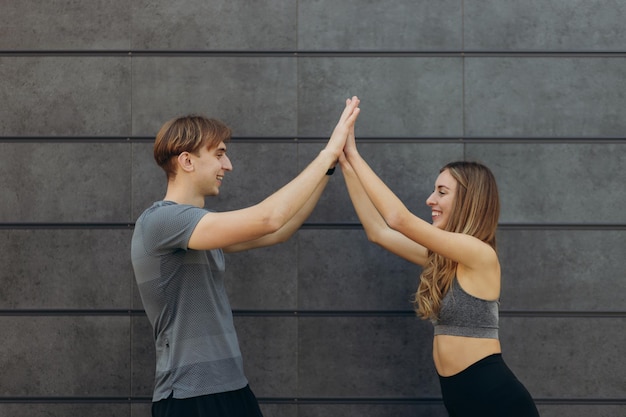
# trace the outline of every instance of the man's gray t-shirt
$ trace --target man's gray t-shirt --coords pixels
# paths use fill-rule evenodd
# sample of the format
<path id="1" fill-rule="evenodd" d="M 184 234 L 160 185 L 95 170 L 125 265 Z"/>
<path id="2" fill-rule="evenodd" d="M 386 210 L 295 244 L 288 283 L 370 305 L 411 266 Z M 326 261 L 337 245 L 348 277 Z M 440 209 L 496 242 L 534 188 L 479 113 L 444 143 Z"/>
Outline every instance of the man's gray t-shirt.
<path id="1" fill-rule="evenodd" d="M 248 383 L 243 371 L 243 363 L 233 322 L 232 313 L 224 285 L 225 262 L 222 250 L 199 251 L 188 249 L 187 245 L 194 228 L 207 211 L 198 207 L 165 201 L 155 203 L 142 214 L 136 222 L 131 245 L 131 255 L 135 276 L 146 313 L 153 329 L 156 351 L 156 369 L 153 402 L 168 398 L 172 392 L 174 398 L 187 398 L 235 390 L 245 387 Z"/>

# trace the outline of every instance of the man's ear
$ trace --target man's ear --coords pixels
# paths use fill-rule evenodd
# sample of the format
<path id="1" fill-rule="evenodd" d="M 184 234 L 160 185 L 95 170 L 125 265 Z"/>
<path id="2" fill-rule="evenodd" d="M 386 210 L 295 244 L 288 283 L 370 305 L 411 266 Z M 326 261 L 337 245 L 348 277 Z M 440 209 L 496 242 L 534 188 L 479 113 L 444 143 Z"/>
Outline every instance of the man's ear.
<path id="1" fill-rule="evenodd" d="M 179 164 L 180 169 L 186 172 L 190 172 L 193 171 L 194 167 L 193 162 L 189 153 L 190 152 L 182 152 L 182 153 L 178 155 L 177 160 L 178 166 Z"/>

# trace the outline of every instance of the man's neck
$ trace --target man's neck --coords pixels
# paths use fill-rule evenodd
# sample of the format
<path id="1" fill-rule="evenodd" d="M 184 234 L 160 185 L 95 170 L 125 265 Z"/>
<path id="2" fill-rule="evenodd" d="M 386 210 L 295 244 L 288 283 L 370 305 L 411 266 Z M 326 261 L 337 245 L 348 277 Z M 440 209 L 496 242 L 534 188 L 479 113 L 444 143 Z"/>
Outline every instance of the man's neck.
<path id="1" fill-rule="evenodd" d="M 185 204 L 203 208 L 205 204 L 205 200 L 204 196 L 191 192 L 190 188 L 179 187 L 173 183 L 168 183 L 166 194 L 162 200 L 168 201 L 172 201 L 179 204 Z"/>

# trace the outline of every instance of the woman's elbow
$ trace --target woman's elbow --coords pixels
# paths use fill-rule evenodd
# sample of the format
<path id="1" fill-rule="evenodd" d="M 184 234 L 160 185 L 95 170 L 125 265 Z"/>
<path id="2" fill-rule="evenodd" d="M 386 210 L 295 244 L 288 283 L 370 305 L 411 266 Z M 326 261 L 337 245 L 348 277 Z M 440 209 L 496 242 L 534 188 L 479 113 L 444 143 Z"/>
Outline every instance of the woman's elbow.
<path id="1" fill-rule="evenodd" d="M 405 215 L 409 212 L 402 212 L 396 211 L 385 216 L 385 220 L 388 226 L 392 229 L 397 231 L 402 230 L 403 226 L 405 223 L 407 216 Z"/>
<path id="2" fill-rule="evenodd" d="M 374 244 L 381 245 L 382 239 L 382 234 L 380 230 L 376 229 L 369 228 L 365 228 L 366 236 L 369 242 Z"/>

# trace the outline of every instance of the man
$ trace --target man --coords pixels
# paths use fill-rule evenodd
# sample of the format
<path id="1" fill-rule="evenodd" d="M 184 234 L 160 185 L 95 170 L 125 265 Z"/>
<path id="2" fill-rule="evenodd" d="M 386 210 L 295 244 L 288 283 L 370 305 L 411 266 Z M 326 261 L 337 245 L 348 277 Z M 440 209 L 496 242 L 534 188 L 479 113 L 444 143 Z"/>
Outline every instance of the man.
<path id="1" fill-rule="evenodd" d="M 167 191 L 163 200 L 156 202 L 138 218 L 132 238 L 131 257 L 138 286 L 148 318 L 153 328 L 156 352 L 156 369 L 152 411 L 153 416 L 207 416 L 244 417 L 263 416 L 244 374 L 242 360 L 229 303 L 224 286 L 224 252 L 236 252 L 283 242 L 295 233 L 314 208 L 343 149 L 348 133 L 359 115 L 358 98 L 349 99 L 337 125 L 324 149 L 298 176 L 257 205 L 238 210 L 218 213 L 204 209 L 205 197 L 217 195 L 226 173 L 233 169 L 226 152 L 231 130 L 219 121 L 198 116 L 181 117 L 167 122 L 158 132 L 154 146 L 155 161 L 165 170 L 167 177 Z"/>

